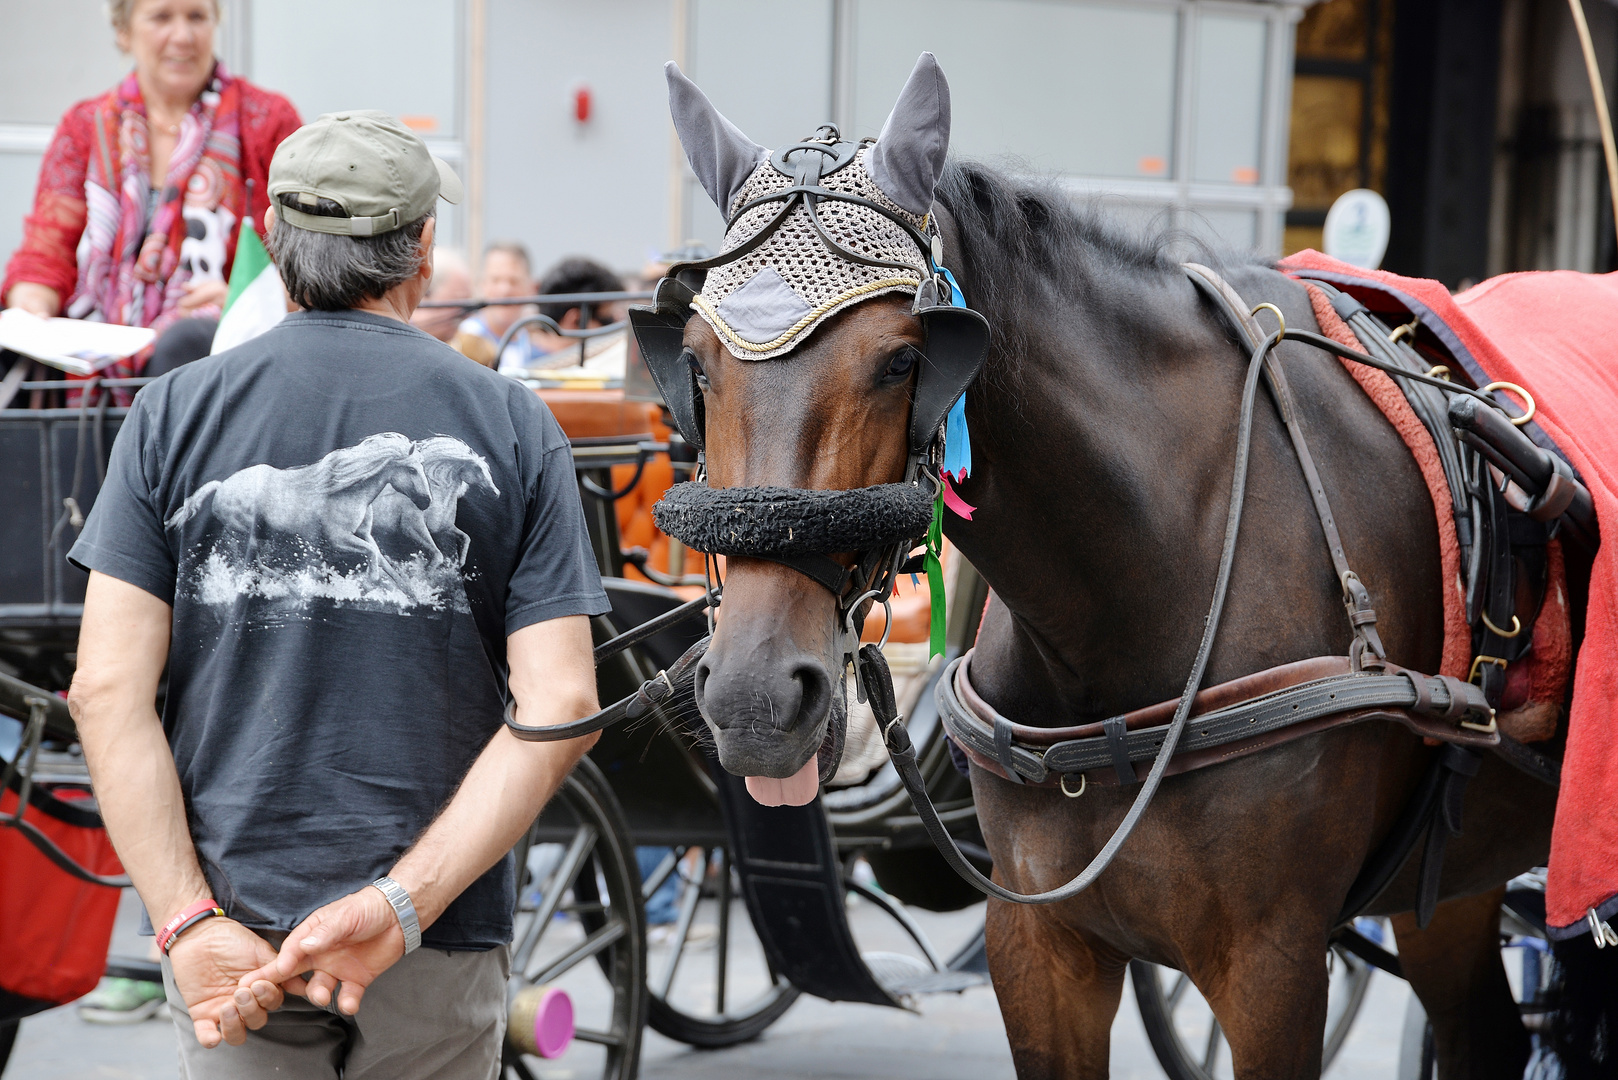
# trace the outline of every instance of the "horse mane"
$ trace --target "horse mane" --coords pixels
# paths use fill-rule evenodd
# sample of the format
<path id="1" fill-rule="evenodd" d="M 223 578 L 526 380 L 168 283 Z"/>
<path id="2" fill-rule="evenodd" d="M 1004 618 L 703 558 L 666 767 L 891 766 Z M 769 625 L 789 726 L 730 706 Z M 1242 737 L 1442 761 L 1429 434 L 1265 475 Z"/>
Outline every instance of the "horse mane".
<path id="1" fill-rule="evenodd" d="M 1183 274 L 1179 264 L 1188 256 L 1216 268 L 1233 263 L 1185 230 L 1158 225 L 1132 231 L 1096 197 L 1075 197 L 1052 178 L 1025 173 L 1009 174 L 979 162 L 950 159 L 934 192 L 938 203 L 955 219 L 962 250 L 956 255 L 967 302 L 987 318 L 992 329 L 991 361 L 1019 356 L 1029 347 L 1042 315 L 1059 306 L 1097 300 L 1097 282 L 1124 277 L 1160 281 Z"/>
<path id="2" fill-rule="evenodd" d="M 437 436 L 416 442 L 415 448 L 422 459 L 424 470 L 430 481 L 442 484 L 451 484 L 459 480 L 463 472 L 469 468 L 480 474 L 490 487 L 495 487 L 485 459 L 474 452 L 461 440 L 447 436 Z"/>
<path id="3" fill-rule="evenodd" d="M 396 432 L 383 432 L 368 437 L 355 446 L 339 449 L 328 453 L 315 467 L 323 487 L 328 491 L 341 490 L 365 480 L 412 453 L 414 447 L 408 438 Z"/>

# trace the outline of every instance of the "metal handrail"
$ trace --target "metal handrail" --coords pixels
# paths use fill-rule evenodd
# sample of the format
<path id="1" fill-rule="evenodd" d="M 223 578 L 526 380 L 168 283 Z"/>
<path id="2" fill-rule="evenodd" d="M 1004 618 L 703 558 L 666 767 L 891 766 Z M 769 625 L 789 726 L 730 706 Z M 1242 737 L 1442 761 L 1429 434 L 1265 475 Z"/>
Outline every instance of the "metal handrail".
<path id="1" fill-rule="evenodd" d="M 422 301 L 417 307 L 427 309 L 460 308 L 467 310 L 491 306 L 516 306 L 534 304 L 593 304 L 632 300 L 651 300 L 655 294 L 650 291 L 619 291 L 613 292 L 558 293 L 533 295 L 521 297 L 476 298 Z"/>
<path id="2" fill-rule="evenodd" d="M 519 330 L 531 325 L 542 325 L 552 333 L 562 337 L 580 341 L 578 366 L 583 367 L 587 359 L 586 348 L 590 339 L 615 333 L 628 326 L 627 319 L 602 326 L 577 329 L 564 329 L 548 316 L 538 313 L 521 317 L 511 325 L 500 338 L 495 350 L 496 364 Z M 585 313 L 581 321 L 588 321 L 588 306 L 581 309 Z"/>

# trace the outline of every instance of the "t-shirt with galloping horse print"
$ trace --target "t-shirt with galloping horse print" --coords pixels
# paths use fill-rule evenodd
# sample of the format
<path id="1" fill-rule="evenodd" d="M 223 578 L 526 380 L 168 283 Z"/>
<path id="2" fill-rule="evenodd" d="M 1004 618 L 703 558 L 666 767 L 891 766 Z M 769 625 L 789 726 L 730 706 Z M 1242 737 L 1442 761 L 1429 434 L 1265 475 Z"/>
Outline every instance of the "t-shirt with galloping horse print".
<path id="1" fill-rule="evenodd" d="M 398 432 L 383 432 L 330 452 L 312 464 L 282 469 L 259 463 L 203 485 L 164 523 L 171 530 L 202 514 L 211 514 L 223 533 L 211 542 L 190 584 L 203 603 L 228 604 L 244 594 L 280 601 L 286 609 L 306 608 L 315 598 L 376 610 L 407 612 L 415 607 L 468 609 L 461 577 L 472 539 L 455 526 L 459 500 L 469 492 L 500 496 L 485 459 L 460 440 L 446 435 L 413 441 Z"/>
<path id="2" fill-rule="evenodd" d="M 258 929 L 288 931 L 312 910 L 379 877 L 437 814 L 505 716 L 507 635 L 537 621 L 609 610 L 592 554 L 567 438 L 536 394 L 405 324 L 364 312 L 299 312 L 242 346 L 180 368 L 140 390 L 116 439 L 104 484 L 69 558 L 144 589 L 174 607 L 164 716 L 204 873 L 227 913 Z M 509 858 L 473 884 L 423 937 L 438 948 L 489 948 L 509 941 L 516 890 Z"/>

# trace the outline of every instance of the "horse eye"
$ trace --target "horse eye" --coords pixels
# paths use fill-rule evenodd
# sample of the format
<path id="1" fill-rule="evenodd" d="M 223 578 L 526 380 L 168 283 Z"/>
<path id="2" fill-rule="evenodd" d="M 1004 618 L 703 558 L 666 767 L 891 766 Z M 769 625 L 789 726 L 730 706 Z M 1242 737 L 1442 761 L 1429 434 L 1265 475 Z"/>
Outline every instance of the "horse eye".
<path id="1" fill-rule="evenodd" d="M 917 357 L 916 351 L 911 347 L 907 346 L 891 357 L 883 376 L 884 382 L 893 382 L 901 380 L 907 377 L 915 365 Z"/>
<path id="2" fill-rule="evenodd" d="M 690 367 L 700 386 L 706 389 L 708 382 L 705 371 L 696 355 L 689 349 L 684 349 L 683 354 L 684 358 Z"/>

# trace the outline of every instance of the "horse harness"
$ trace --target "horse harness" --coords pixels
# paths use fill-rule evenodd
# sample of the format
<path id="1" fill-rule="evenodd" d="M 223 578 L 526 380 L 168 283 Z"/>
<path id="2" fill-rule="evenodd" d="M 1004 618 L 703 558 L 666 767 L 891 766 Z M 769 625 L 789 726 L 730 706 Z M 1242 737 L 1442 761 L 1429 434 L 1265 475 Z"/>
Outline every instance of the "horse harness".
<path id="1" fill-rule="evenodd" d="M 1328 729 L 1375 719 L 1400 722 L 1416 734 L 1446 744 L 1386 839 L 1353 885 L 1338 924 L 1345 924 L 1372 902 L 1402 866 L 1425 830 L 1427 837 L 1418 884 L 1417 920 L 1425 927 L 1436 904 L 1444 846 L 1460 830 L 1461 796 L 1486 747 L 1545 783 L 1558 783 L 1558 763 L 1500 733 L 1494 715 L 1504 688 L 1504 665 L 1527 651 L 1522 620 L 1514 613 L 1513 542 L 1529 551 L 1529 570 L 1543 594 L 1545 541 L 1582 489 L 1564 464 L 1551 483 L 1526 487 L 1535 497 L 1522 513 L 1508 506 L 1501 488 L 1482 467 L 1489 459 L 1453 423 L 1444 396 L 1471 391 L 1435 383 L 1412 350 L 1403 356 L 1356 299 L 1332 289 L 1327 294 L 1337 309 L 1381 355 L 1364 357 L 1315 334 L 1284 329 L 1267 336 L 1253 317 L 1266 303 L 1251 309 L 1219 274 L 1198 264 L 1185 264 L 1190 279 L 1263 355 L 1263 373 L 1301 466 L 1342 590 L 1352 638 L 1347 656 L 1318 657 L 1281 665 L 1202 690 L 1191 701 L 1183 736 L 1176 730 L 1188 700 L 1184 697 L 1086 725 L 1037 728 L 1012 722 L 983 700 L 970 681 L 971 650 L 947 665 L 934 694 L 945 729 L 972 762 L 1014 783 L 1059 787 L 1067 797 L 1080 797 L 1091 783 L 1129 788 L 1157 773 L 1178 774 L 1250 754 Z M 1297 408 L 1270 338 L 1299 340 L 1407 377 L 1397 380 L 1438 445 L 1455 500 L 1467 577 L 1467 611 L 1475 630 L 1471 681 L 1410 671 L 1386 660 L 1367 590 L 1348 563 L 1331 507 L 1298 420 Z M 904 754 L 903 740 L 889 739 L 896 759 Z"/>
<path id="2" fill-rule="evenodd" d="M 1583 492 L 1568 468 L 1536 463 L 1547 482 L 1506 469 L 1533 501 L 1516 522 L 1484 463 L 1521 459 L 1525 442 L 1488 394 L 1436 378 L 1410 347 L 1373 330 L 1376 321 L 1352 298 L 1327 288 L 1335 306 L 1375 355 L 1354 351 L 1322 335 L 1284 327 L 1267 334 L 1253 316 L 1269 304 L 1251 308 L 1213 269 L 1186 263 L 1189 278 L 1246 340 L 1250 347 L 1227 524 L 1213 600 L 1193 669 L 1180 698 L 1086 725 L 1048 728 L 1017 724 L 994 710 L 971 686 L 969 653 L 948 665 L 935 691 L 945 729 L 973 762 L 1014 783 L 1053 786 L 1076 798 L 1092 783 L 1140 788 L 1120 827 L 1083 872 L 1062 887 L 1025 897 L 981 875 L 962 855 L 931 803 L 878 646 L 859 646 L 859 629 L 870 602 L 885 603 L 931 515 L 939 488 L 946 415 L 982 366 L 989 344 L 987 323 L 965 303 L 944 264 L 943 244 L 933 214 L 917 226 L 873 200 L 826 184 L 826 178 L 860 161 L 864 143 L 848 143 L 830 126 L 812 138 L 778 150 L 758 166 L 752 198 L 739 195 L 727 223 L 727 249 L 714 258 L 676 265 L 659 284 L 652 307 L 629 313 L 641 352 L 683 437 L 703 452 L 705 418 L 695 359 L 683 345 L 684 326 L 696 311 L 713 323 L 716 313 L 701 294 L 708 272 L 757 250 L 794 215 L 806 219 L 825 248 L 848 264 L 886 267 L 918 277 L 912 309 L 926 331 L 925 356 L 915 384 L 904 482 L 837 492 L 762 487 L 709 489 L 703 476 L 672 489 L 653 512 L 660 529 L 701 552 L 769 559 L 803 573 L 836 596 L 845 665 L 852 664 L 861 700 L 869 700 L 893 762 L 931 839 L 957 873 L 988 895 L 1020 903 L 1053 903 L 1078 894 L 1098 877 L 1134 829 L 1165 776 L 1236 758 L 1322 730 L 1373 719 L 1393 720 L 1445 745 L 1412 801 L 1352 888 L 1340 924 L 1364 908 L 1395 874 L 1426 831 L 1417 915 L 1424 926 L 1435 904 L 1444 844 L 1459 829 L 1461 795 L 1487 747 L 1546 783 L 1558 781 L 1555 762 L 1501 735 L 1495 720 L 1507 662 L 1520 656 L 1528 642 L 1514 608 L 1512 541 L 1543 539 Z M 1409 671 L 1387 660 L 1368 590 L 1351 567 L 1275 348 L 1282 340 L 1296 340 L 1393 374 L 1437 444 L 1452 492 L 1467 566 L 1467 614 L 1478 628 L 1471 680 Z M 1298 457 L 1342 592 L 1352 642 L 1346 655 L 1297 661 L 1202 690 L 1234 557 L 1245 489 L 1256 388 L 1261 373 Z M 818 207 L 847 204 L 903 230 L 921 253 L 922 264 L 868 258 L 829 235 Z M 690 653 L 678 667 L 597 716 L 545 731 L 517 731 L 524 738 L 567 738 L 649 710 L 670 697 L 695 662 Z M 1455 408 L 1468 404 L 1481 417 L 1483 444 L 1456 434 Z M 732 341 L 732 353 L 748 360 L 770 360 L 791 346 Z M 768 356 L 742 355 L 736 348 L 774 349 Z M 829 556 L 856 551 L 852 567 Z"/>

